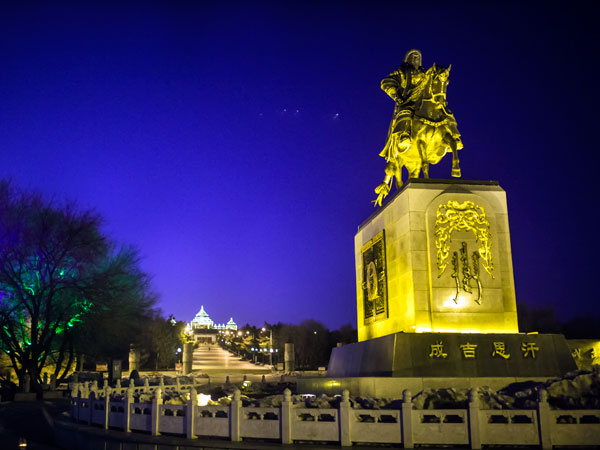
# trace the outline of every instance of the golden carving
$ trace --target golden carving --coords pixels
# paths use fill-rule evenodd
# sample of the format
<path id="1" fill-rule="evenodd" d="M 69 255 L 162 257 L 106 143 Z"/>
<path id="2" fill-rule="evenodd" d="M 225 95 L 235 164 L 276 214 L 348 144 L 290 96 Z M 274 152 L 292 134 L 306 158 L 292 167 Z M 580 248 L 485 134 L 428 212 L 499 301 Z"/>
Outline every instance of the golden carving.
<path id="1" fill-rule="evenodd" d="M 465 344 L 460 345 L 460 347 L 463 352 L 463 356 L 467 359 L 472 358 L 473 360 L 476 356 L 476 350 L 478 346 L 477 344 L 472 344 L 468 342 Z"/>
<path id="2" fill-rule="evenodd" d="M 480 280 L 479 263 L 480 256 L 477 252 L 473 252 L 472 257 L 472 269 L 469 262 L 467 246 L 466 242 L 462 242 L 460 250 L 453 252 L 452 264 L 453 266 L 453 272 L 451 276 L 455 281 L 456 289 L 456 293 L 453 299 L 454 303 L 458 303 L 458 299 L 461 288 L 467 293 L 472 294 L 471 280 L 476 281 L 477 292 L 477 296 L 474 300 L 476 303 L 481 304 L 480 299 L 481 299 L 482 287 Z M 460 251 L 460 263 L 462 264 L 462 282 L 460 279 L 459 269 L 459 253 Z"/>
<path id="3" fill-rule="evenodd" d="M 494 349 L 491 355 L 493 357 L 497 356 L 502 358 L 504 359 L 508 359 L 510 358 L 510 354 L 506 353 L 506 347 L 504 342 L 493 342 L 493 345 Z"/>
<path id="4" fill-rule="evenodd" d="M 430 344 L 431 351 L 429 355 L 430 358 L 443 358 L 443 359 L 447 358 L 448 354 L 444 352 L 444 348 L 442 341 L 438 341 L 434 344 Z"/>
<path id="5" fill-rule="evenodd" d="M 438 206 L 435 225 L 435 243 L 437 251 L 438 278 L 444 273 L 449 261 L 451 236 L 453 232 L 459 230 L 472 231 L 478 243 L 478 254 L 487 273 L 494 279 L 493 272 L 494 267 L 491 253 L 492 237 L 490 231 L 490 224 L 483 208 L 471 201 L 459 202 L 452 200 Z M 456 271 L 458 267 L 458 254 L 452 259 Z M 467 280 L 475 277 L 470 272 Z M 477 263 L 476 275 L 478 280 L 478 265 Z M 472 260 L 475 265 L 476 256 Z M 466 254 L 462 256 L 466 258 Z"/>
<path id="6" fill-rule="evenodd" d="M 535 359 L 536 355 L 536 351 L 539 351 L 540 349 L 535 342 L 523 342 L 521 345 L 521 349 L 523 353 L 523 357 L 527 358 L 528 357 L 530 356 Z"/>
<path id="7" fill-rule="evenodd" d="M 366 323 L 376 320 L 384 319 L 388 317 L 387 301 L 387 289 L 385 243 L 385 237 L 383 229 L 362 248 L 363 272 L 363 280 L 362 284 L 364 312 L 364 321 Z"/>
<path id="8" fill-rule="evenodd" d="M 368 300 L 373 301 L 379 296 L 378 279 L 376 266 L 374 261 L 370 261 L 367 267 L 367 277 L 366 281 L 367 287 L 367 296 Z"/>
<path id="9" fill-rule="evenodd" d="M 419 50 L 410 50 L 406 55 L 405 60 L 398 69 L 382 80 L 381 87 L 396 103 L 392 120 L 389 127 L 386 144 L 380 155 L 386 159 L 385 179 L 375 190 L 377 197 L 373 202 L 380 206 L 390 190 L 392 181 L 395 176 L 397 189 L 402 186 L 402 168 L 406 167 L 410 178 L 418 178 L 422 171 L 424 178 L 428 178 L 429 165 L 438 163 L 446 153 L 452 152 L 453 162 L 451 176 L 461 177 L 457 150 L 463 148 L 455 118 L 447 106 L 446 93 L 451 66 L 447 67 L 434 65 L 426 71 L 422 66 L 422 57 Z"/>

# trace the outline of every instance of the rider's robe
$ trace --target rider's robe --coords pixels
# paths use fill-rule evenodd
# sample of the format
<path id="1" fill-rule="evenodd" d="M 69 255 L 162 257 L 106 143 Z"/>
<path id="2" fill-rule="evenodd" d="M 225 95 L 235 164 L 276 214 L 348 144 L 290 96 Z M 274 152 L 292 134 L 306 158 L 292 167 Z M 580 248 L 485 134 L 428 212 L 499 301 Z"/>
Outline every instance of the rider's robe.
<path id="1" fill-rule="evenodd" d="M 410 138 L 411 128 L 411 123 L 414 112 L 414 107 L 416 102 L 419 98 L 426 83 L 426 79 L 425 70 L 420 66 L 416 68 L 410 64 L 405 62 L 400 65 L 399 69 L 393 72 L 381 81 L 381 87 L 396 103 L 392 120 L 389 127 L 387 139 L 385 146 L 379 155 L 389 160 L 395 157 L 398 147 L 399 140 L 405 135 Z"/>

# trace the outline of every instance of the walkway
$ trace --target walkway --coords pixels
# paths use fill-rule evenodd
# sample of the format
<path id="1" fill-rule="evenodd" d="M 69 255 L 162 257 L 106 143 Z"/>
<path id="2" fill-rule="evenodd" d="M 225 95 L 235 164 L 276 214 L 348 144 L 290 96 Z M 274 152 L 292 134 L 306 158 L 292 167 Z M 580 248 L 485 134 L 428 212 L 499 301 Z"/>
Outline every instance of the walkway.
<path id="1" fill-rule="evenodd" d="M 193 363 L 192 370 L 210 374 L 215 374 L 270 373 L 271 371 L 268 366 L 261 366 L 252 364 L 247 361 L 243 361 L 238 357 L 216 345 L 211 346 L 201 346 L 193 353 Z"/>

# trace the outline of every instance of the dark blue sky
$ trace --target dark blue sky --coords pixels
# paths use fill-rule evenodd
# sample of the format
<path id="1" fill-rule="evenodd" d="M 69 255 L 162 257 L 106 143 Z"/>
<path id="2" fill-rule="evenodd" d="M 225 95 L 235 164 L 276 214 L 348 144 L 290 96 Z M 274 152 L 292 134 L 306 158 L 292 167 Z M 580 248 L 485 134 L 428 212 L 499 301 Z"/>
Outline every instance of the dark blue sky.
<path id="1" fill-rule="evenodd" d="M 453 63 L 447 96 L 464 139 L 461 164 L 464 179 L 498 180 L 508 196 L 517 299 L 532 306 L 553 305 L 563 318 L 595 311 L 598 298 L 595 286 L 599 246 L 596 231 L 598 216 L 595 173 L 597 114 L 597 32 L 592 30 L 591 13 L 575 3 L 531 5 L 478 2 L 428 2 L 428 6 L 410 6 L 403 2 L 164 2 L 109 4 L 3 2 L 0 8 L 0 177 L 10 177 L 18 185 L 95 209 L 106 218 L 105 230 L 119 242 L 137 246 L 144 257 L 143 268 L 153 276 L 162 310 L 188 322 L 203 304 L 213 319 L 223 323 L 233 315 L 238 324 L 317 319 L 332 327 L 356 321 L 353 237 L 358 225 L 372 213 L 373 188 L 381 182 L 385 163 L 380 156 L 394 104 L 379 88 L 380 80 L 399 65 L 408 48 L 421 48 L 425 65 Z M 449 178 L 450 159 L 432 168 L 431 177 Z"/>

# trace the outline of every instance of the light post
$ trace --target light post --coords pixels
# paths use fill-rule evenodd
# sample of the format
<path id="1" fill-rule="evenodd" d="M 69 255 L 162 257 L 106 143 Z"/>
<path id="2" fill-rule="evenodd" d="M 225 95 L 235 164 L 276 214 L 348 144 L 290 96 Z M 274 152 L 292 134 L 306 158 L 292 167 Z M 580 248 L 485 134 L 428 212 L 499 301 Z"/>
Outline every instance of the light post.
<path id="1" fill-rule="evenodd" d="M 192 328 L 188 325 L 187 325 L 184 330 L 184 337 L 185 335 L 186 342 L 193 342 L 194 340 L 193 336 L 193 332 Z"/>
<path id="2" fill-rule="evenodd" d="M 269 330 L 269 334 L 270 332 L 269 339 L 269 362 L 270 366 L 273 366 L 273 331 L 270 327 Z M 266 328 L 264 327 L 263 326 L 262 331 L 266 331 Z"/>

